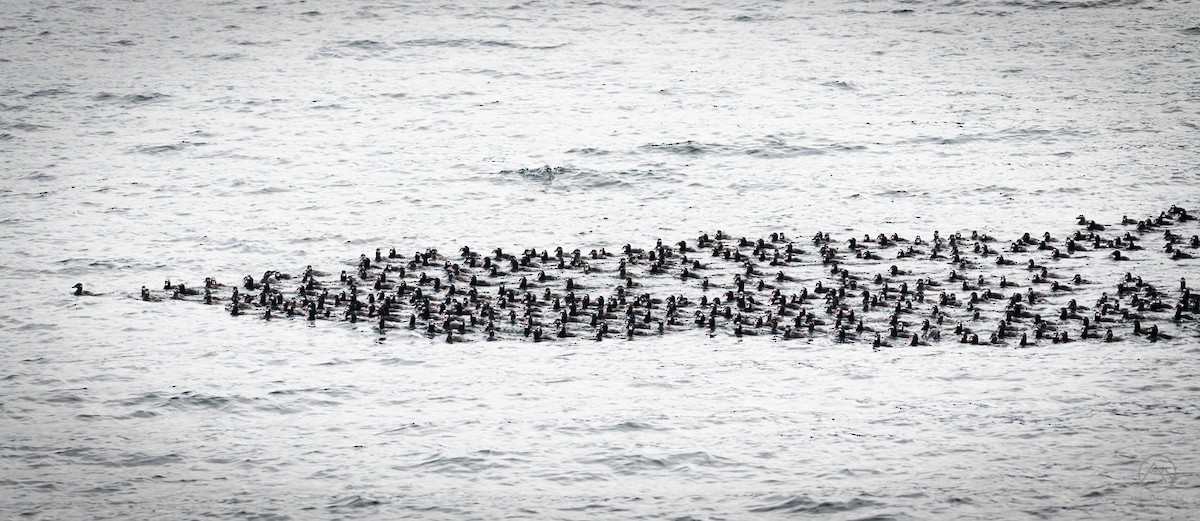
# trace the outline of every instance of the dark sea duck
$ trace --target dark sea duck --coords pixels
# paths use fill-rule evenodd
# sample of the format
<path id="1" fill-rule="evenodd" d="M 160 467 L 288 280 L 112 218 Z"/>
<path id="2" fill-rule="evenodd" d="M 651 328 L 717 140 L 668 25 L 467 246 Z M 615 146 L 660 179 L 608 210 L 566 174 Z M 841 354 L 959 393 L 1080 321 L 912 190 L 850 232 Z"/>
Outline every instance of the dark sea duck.
<path id="1" fill-rule="evenodd" d="M 530 248 L 518 255 L 461 245 L 456 259 L 446 259 L 433 248 L 418 250 L 409 261 L 381 248 L 353 260 L 333 279 L 307 265 L 298 284 L 284 284 L 291 278 L 272 268 L 258 278 L 243 276 L 227 308 L 233 316 L 291 317 L 351 323 L 371 318 L 378 333 L 387 335 L 389 321 L 408 322 L 405 330 L 422 331 L 453 343 L 489 339 L 529 339 L 545 343 L 608 338 L 617 330 L 626 340 L 697 330 L 712 335 L 722 328 L 735 338 L 763 336 L 783 341 L 826 336 L 840 343 L 866 343 L 887 348 L 885 337 L 914 347 L 941 340 L 938 325 L 950 320 L 960 341 L 973 346 L 1007 346 L 1007 339 L 1020 339 L 1013 347 L 1037 346 L 1032 339 L 1050 338 L 1055 344 L 1076 341 L 1067 331 L 1081 331 L 1078 341 L 1118 342 L 1109 325 L 1101 335 L 1098 323 L 1133 321 L 1134 339 L 1167 340 L 1194 326 L 1200 303 L 1180 280 L 1181 296 L 1168 295 L 1131 273 L 1111 287 L 1075 272 L 1069 279 L 1046 266 L 1073 271 L 1088 269 L 1091 260 L 1082 244 L 1109 245 L 1107 256 L 1135 270 L 1149 259 L 1126 257 L 1145 230 L 1110 231 L 1081 215 L 1075 223 L 1083 227 L 1058 238 L 1047 232 L 1006 241 L 1009 259 L 986 261 L 998 252 L 987 245 L 997 240 L 981 232 L 933 234 L 932 255 L 903 254 L 906 240 L 895 233 L 865 234 L 842 241 L 822 231 L 812 238 L 819 251 L 803 252 L 778 231 L 762 239 L 732 238 L 724 232 L 700 235 L 690 249 L 687 241 L 655 241 L 651 248 L 623 244 L 616 255 L 595 248 L 585 257 L 582 249 Z M 203 293 L 169 281 L 163 284 L 174 299 L 215 304 L 211 289 L 220 286 L 209 276 Z M 1181 252 L 1184 219 L 1175 218 L 1161 254 L 1183 264 L 1192 258 Z M 976 334 L 962 325 L 998 319 L 1000 327 Z M 867 244 L 883 249 L 898 248 L 903 253 L 889 260 L 866 249 Z M 1141 326 L 1140 321 L 1175 310 L 1162 325 Z M 1008 294 L 1024 278 L 1041 289 Z M 909 332 L 907 316 L 922 317 L 920 332 Z M 1094 312 L 1076 301 L 1100 296 Z M 142 300 L 162 300 L 143 288 Z M 1175 210 L 1162 213 L 1162 221 L 1182 214 Z M 835 244 L 843 244 L 852 255 L 837 251 Z"/>

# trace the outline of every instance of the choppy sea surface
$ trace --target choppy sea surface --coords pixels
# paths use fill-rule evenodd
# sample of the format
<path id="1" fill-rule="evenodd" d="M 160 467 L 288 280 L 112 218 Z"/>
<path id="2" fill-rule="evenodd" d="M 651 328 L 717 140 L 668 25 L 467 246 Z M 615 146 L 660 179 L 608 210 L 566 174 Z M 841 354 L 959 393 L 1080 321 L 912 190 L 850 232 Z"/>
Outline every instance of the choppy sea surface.
<path id="1" fill-rule="evenodd" d="M 353 325 L 234 319 L 215 307 L 137 300 L 138 287 L 163 281 L 235 280 L 266 266 L 295 273 L 310 265 L 334 271 L 375 248 L 593 248 L 689 239 L 718 228 L 737 235 L 923 233 L 979 230 L 1002 238 L 1070 229 L 1079 213 L 1105 223 L 1156 214 L 1172 203 L 1200 212 L 1200 19 L 1189 2 L 1120 1 L 486 2 L 297 1 L 101 2 L 0 2 L 0 492 L 0 519 L 391 518 L 733 519 L 810 515 L 835 519 L 1194 518 L 1200 509 L 1200 342 L 1195 334 L 1153 344 L 1081 342 L 1019 350 L 944 342 L 909 350 L 689 334 L 627 342 L 440 342 Z M 1167 286 L 1196 266 L 1161 264 L 1138 275 Z M 76 281 L 100 295 L 81 299 L 69 293 Z"/>

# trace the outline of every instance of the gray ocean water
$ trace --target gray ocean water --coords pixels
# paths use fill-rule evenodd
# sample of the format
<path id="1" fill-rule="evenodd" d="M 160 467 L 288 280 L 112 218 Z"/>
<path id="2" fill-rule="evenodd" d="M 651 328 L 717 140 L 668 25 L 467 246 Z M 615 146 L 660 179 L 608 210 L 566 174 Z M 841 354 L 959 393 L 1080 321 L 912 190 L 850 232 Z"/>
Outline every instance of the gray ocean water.
<path id="1" fill-rule="evenodd" d="M 268 267 L 295 273 L 308 265 L 335 272 L 377 248 L 592 248 L 688 239 L 718 229 L 752 237 L 773 231 L 925 234 L 976 230 L 1002 237 L 1070 230 L 1078 213 L 1107 223 L 1155 214 L 1174 203 L 1200 212 L 1200 11 L 1190 2 L 1120 1 L 501 2 L 279 1 L 166 2 L 0 1 L 0 490 L 0 519 L 314 519 L 385 518 L 732 519 L 805 516 L 839 519 L 1194 519 L 1200 511 L 1200 334 L 1152 344 L 1079 342 L 1020 350 L 942 343 L 910 350 L 685 334 L 632 342 L 474 342 L 449 345 L 402 333 L 380 335 L 368 326 L 230 317 L 217 307 L 137 301 L 138 287 L 213 277 L 228 283 Z M 1141 276 L 1167 287 L 1196 264 L 1145 265 Z M 71 297 L 76 281 L 99 296 Z M 1171 470 L 1147 482 L 1147 464 Z M 1111 281 L 1120 271 L 1097 267 L 1096 277 Z"/>

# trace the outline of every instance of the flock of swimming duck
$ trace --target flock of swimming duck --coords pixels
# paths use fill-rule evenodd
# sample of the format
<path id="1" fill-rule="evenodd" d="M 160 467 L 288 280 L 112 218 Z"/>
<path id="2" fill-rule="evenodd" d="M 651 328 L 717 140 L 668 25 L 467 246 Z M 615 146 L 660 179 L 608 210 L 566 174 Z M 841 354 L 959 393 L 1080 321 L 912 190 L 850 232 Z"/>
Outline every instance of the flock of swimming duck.
<path id="1" fill-rule="evenodd" d="M 838 342 L 868 342 L 874 347 L 923 345 L 948 338 L 962 343 L 1022 346 L 1090 339 L 1109 342 L 1138 338 L 1153 342 L 1179 334 L 1200 337 L 1194 317 L 1200 316 L 1200 299 L 1181 278 L 1177 289 L 1160 289 L 1133 273 L 1142 261 L 1186 262 L 1200 246 L 1200 236 L 1177 233 L 1195 220 L 1184 208 L 1175 207 L 1144 220 L 1122 218 L 1123 233 L 1105 233 L 1107 227 L 1079 216 L 1077 230 L 1064 237 L 1025 235 L 1005 245 L 980 234 L 903 238 L 893 234 L 836 239 L 823 232 L 797 242 L 779 232 L 757 240 L 734 238 L 720 231 L 696 239 L 642 249 L 626 245 L 618 251 L 526 250 L 515 254 L 496 249 L 484 254 L 465 246 L 449 256 L 431 248 L 405 256 L 392 249 L 362 256 L 335 275 L 307 267 L 295 276 L 271 269 L 229 287 L 209 277 L 197 288 L 167 281 L 160 292 L 142 287 L 138 298 L 146 301 L 181 300 L 222 306 L 233 316 L 365 323 L 378 332 L 404 328 L 449 342 L 525 338 L 536 342 L 575 338 L 628 339 L 697 330 L 711 335 L 770 335 L 780 340 L 830 338 Z M 1114 278 L 1107 286 L 1068 269 L 1102 267 Z M 90 295 L 77 283 L 75 295 Z M 1156 238 L 1163 247 L 1146 248 Z"/>

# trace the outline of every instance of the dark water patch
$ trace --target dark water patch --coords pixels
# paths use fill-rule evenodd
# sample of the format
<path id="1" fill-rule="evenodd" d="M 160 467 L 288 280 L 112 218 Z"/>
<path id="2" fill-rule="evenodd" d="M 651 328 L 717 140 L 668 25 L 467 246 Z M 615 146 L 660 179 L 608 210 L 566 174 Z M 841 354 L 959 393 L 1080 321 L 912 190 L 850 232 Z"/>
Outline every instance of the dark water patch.
<path id="1" fill-rule="evenodd" d="M 348 509 L 373 508 L 378 506 L 384 504 L 382 501 L 363 497 L 357 495 L 353 495 L 342 498 L 333 501 L 327 508 L 331 510 Z"/>
<path id="2" fill-rule="evenodd" d="M 21 176 L 20 179 L 30 181 L 41 182 L 55 181 L 58 178 L 54 175 L 43 172 L 37 171 L 25 176 Z"/>
<path id="3" fill-rule="evenodd" d="M 590 503 L 574 506 L 564 506 L 557 509 L 561 511 L 572 512 L 601 512 L 611 514 L 616 513 L 629 512 L 629 509 L 623 507 L 618 504 L 608 503 L 607 497 L 604 502 Z"/>
<path id="4" fill-rule="evenodd" d="M 132 485 L 128 482 L 120 482 L 116 483 L 104 485 L 99 485 L 77 491 L 76 493 L 84 496 L 101 495 L 106 495 L 119 493 L 128 490 Z"/>
<path id="5" fill-rule="evenodd" d="M 133 46 L 137 44 L 133 41 L 128 39 L 121 39 L 113 42 L 109 42 L 109 45 L 124 47 Z"/>
<path id="6" fill-rule="evenodd" d="M 361 40 L 356 40 L 339 42 L 339 45 L 347 48 L 356 49 L 373 50 L 371 51 L 388 50 L 392 48 L 392 47 L 386 43 L 368 39 L 363 39 Z"/>
<path id="7" fill-rule="evenodd" d="M 667 430 L 647 423 L 632 421 L 625 421 L 603 430 L 628 431 L 656 431 Z"/>
<path id="8" fill-rule="evenodd" d="M 1078 1 L 1056 0 L 1033 0 L 1029 1 L 1019 0 L 1004 2 L 1003 5 L 1026 8 L 1031 10 L 1048 9 L 1084 9 L 1114 7 L 1133 6 L 1141 3 L 1141 0 L 1094 0 Z"/>
<path id="9" fill-rule="evenodd" d="M 200 58 L 218 61 L 235 61 L 244 59 L 246 56 L 240 53 L 215 53 L 211 54 L 201 55 Z"/>
<path id="10" fill-rule="evenodd" d="M 0 132 L 0 141 L 9 141 L 17 139 L 14 135 Z"/>
<path id="11" fill-rule="evenodd" d="M 63 89 L 53 88 L 48 89 L 38 90 L 24 96 L 24 98 L 29 99 L 45 97 L 49 98 L 63 96 L 72 94 L 71 92 Z"/>
<path id="12" fill-rule="evenodd" d="M 1200 36 L 1200 26 L 1190 27 L 1191 28 L 1182 29 L 1180 32 L 1186 35 L 1193 36 Z"/>
<path id="13" fill-rule="evenodd" d="M 567 151 L 567 153 L 592 156 L 599 156 L 608 155 L 612 152 L 605 150 L 599 149 L 591 147 L 586 147 L 582 148 L 574 148 Z"/>
<path id="14" fill-rule="evenodd" d="M 78 447 L 54 451 L 54 456 L 65 459 L 78 464 L 118 468 L 125 468 L 167 465 L 182 462 L 183 458 L 179 455 L 174 453 L 162 454 L 150 454 L 142 452 L 136 452 L 113 455 L 99 449 L 87 447 Z"/>
<path id="15" fill-rule="evenodd" d="M 54 331 L 60 329 L 60 325 L 53 323 L 27 323 L 15 328 L 16 331 Z"/>
<path id="16" fill-rule="evenodd" d="M 171 96 L 166 94 L 155 92 L 148 93 L 138 93 L 126 95 L 120 98 L 123 103 L 127 106 L 137 106 L 162 101 L 171 98 Z"/>
<path id="17" fill-rule="evenodd" d="M 134 412 L 127 415 L 114 416 L 113 419 L 121 420 L 134 419 L 146 419 L 155 417 L 159 416 L 155 412 L 139 410 Z"/>
<path id="18" fill-rule="evenodd" d="M 309 388 L 305 389 L 287 389 L 270 391 L 268 394 L 271 395 L 279 395 L 288 396 L 297 394 L 301 393 L 312 392 L 316 390 L 315 388 Z"/>
<path id="19" fill-rule="evenodd" d="M 11 112 L 24 111 L 28 109 L 28 105 L 11 105 L 3 103 L 0 103 L 0 112 Z"/>
<path id="20" fill-rule="evenodd" d="M 518 176 L 525 180 L 546 184 L 550 184 L 558 177 L 559 177 L 575 170 L 567 167 L 552 167 L 546 164 L 546 166 L 535 168 L 521 168 L 514 170 L 503 170 L 498 173 L 502 176 Z"/>
<path id="21" fill-rule="evenodd" d="M 754 15 L 742 14 L 740 15 L 736 15 L 729 18 L 729 21 L 738 22 L 748 23 L 753 22 L 764 22 L 773 20 L 768 16 Z"/>
<path id="22" fill-rule="evenodd" d="M 315 11 L 308 11 L 300 13 L 301 16 L 310 17 L 315 17 L 320 16 L 323 14 L 322 12 L 313 10 Z"/>
<path id="23" fill-rule="evenodd" d="M 817 501 L 806 496 L 792 496 L 788 497 L 776 497 L 768 498 L 769 504 L 750 508 L 750 512 L 761 513 L 775 512 L 780 513 L 798 514 L 827 515 L 838 514 L 866 508 L 874 508 L 884 506 L 883 504 L 870 500 L 855 498 L 845 501 Z"/>
<path id="24" fill-rule="evenodd" d="M 74 390 L 67 391 L 54 391 L 47 397 L 40 400 L 30 399 L 33 401 L 38 401 L 43 403 L 62 404 L 74 404 L 81 403 L 85 400 L 83 397 L 71 391 L 78 391 Z"/>
<path id="25" fill-rule="evenodd" d="M 0 122 L 0 130 L 15 130 L 25 132 L 37 132 L 51 129 L 53 127 L 42 125 L 40 125 L 22 122 L 18 122 L 8 123 Z"/>

